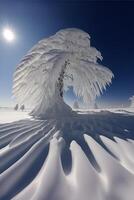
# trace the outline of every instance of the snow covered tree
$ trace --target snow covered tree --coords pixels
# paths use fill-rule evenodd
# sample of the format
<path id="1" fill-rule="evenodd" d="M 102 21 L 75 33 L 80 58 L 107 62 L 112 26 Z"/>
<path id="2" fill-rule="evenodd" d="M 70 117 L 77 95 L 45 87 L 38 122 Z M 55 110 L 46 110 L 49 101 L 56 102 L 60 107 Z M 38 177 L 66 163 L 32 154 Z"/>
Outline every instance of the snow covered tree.
<path id="1" fill-rule="evenodd" d="M 42 40 L 37 43 L 27 54 L 21 61 L 17 67 L 14 76 L 13 92 L 17 99 L 21 104 L 25 103 L 26 104 L 32 105 L 33 111 L 32 109 L 31 115 L 44 118 L 51 117 L 56 117 L 71 114 L 72 110 L 63 100 L 63 93 L 71 86 L 73 87 L 74 93 L 78 96 L 83 98 L 84 102 L 92 101 L 98 96 L 102 93 L 103 89 L 105 89 L 107 84 L 109 85 L 114 74 L 107 68 L 100 65 L 97 61 L 98 59 L 102 60 L 101 53 L 96 49 L 90 46 L 90 38 L 89 34 L 81 30 L 74 28 L 69 28 L 58 31 L 55 35 L 48 38 Z"/>
<path id="2" fill-rule="evenodd" d="M 79 109 L 79 106 L 78 101 L 74 101 L 73 108 L 75 109 Z"/>
<path id="3" fill-rule="evenodd" d="M 21 105 L 20 110 L 23 111 L 24 111 L 25 107 L 24 105 L 25 104 Z"/>
<path id="4" fill-rule="evenodd" d="M 98 106 L 96 102 L 95 101 L 94 108 L 94 109 L 98 109 Z"/>
<path id="5" fill-rule="evenodd" d="M 134 108 L 134 96 L 133 96 L 131 97 L 130 98 L 130 102 L 131 100 L 130 107 Z"/>
<path id="6" fill-rule="evenodd" d="M 19 105 L 17 103 L 14 108 L 14 110 L 16 110 L 17 111 L 19 107 Z"/>

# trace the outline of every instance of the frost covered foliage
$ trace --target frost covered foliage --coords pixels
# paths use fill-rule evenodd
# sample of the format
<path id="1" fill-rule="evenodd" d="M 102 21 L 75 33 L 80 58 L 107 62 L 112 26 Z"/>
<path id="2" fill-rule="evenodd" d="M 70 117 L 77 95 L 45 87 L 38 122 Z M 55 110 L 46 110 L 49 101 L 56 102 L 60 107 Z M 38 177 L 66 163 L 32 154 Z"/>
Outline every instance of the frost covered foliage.
<path id="1" fill-rule="evenodd" d="M 134 97 L 133 95 L 130 99 L 131 102 L 130 107 L 133 107 L 134 109 Z"/>
<path id="2" fill-rule="evenodd" d="M 14 75 L 14 79 L 13 92 L 18 101 L 22 104 L 27 104 L 32 105 L 33 108 L 32 115 L 37 116 L 47 116 L 51 114 L 53 116 L 64 112 L 69 113 L 71 110 L 71 108 L 65 104 L 62 97 L 64 92 L 71 86 L 73 87 L 74 93 L 78 96 L 83 98 L 84 102 L 92 101 L 101 94 L 103 89 L 105 89 L 107 84 L 109 85 L 114 74 L 107 68 L 100 65 L 97 61 L 98 59 L 103 60 L 100 52 L 94 48 L 90 46 L 90 38 L 89 34 L 81 30 L 74 28 L 69 28 L 58 31 L 55 35 L 48 38 L 46 38 L 38 42 L 27 54 L 21 61 L 16 70 Z"/>

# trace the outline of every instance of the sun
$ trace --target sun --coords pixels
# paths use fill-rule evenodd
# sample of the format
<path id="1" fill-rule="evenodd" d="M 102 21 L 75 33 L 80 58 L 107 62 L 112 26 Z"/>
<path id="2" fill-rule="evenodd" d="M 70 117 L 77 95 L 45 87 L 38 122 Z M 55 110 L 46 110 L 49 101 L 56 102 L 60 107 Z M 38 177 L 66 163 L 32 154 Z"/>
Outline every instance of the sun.
<path id="1" fill-rule="evenodd" d="M 6 27 L 3 31 L 3 36 L 6 41 L 11 42 L 15 39 L 15 35 L 13 31 L 11 29 L 7 28 Z"/>

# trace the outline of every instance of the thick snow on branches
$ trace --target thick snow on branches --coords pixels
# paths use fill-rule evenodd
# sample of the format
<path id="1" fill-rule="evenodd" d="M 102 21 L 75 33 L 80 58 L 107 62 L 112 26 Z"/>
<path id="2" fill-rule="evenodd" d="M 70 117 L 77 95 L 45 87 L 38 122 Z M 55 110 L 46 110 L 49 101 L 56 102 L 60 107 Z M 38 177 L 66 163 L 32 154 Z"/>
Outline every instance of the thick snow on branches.
<path id="1" fill-rule="evenodd" d="M 64 103 L 62 98 L 64 91 L 68 90 L 69 86 L 72 86 L 74 91 L 76 95 L 83 98 L 84 102 L 92 101 L 98 96 L 99 96 L 106 87 L 106 85 L 109 85 L 114 74 L 107 68 L 100 65 L 97 61 L 97 59 L 103 60 L 100 52 L 94 48 L 90 46 L 90 38 L 89 34 L 81 30 L 73 28 L 66 29 L 61 30 L 54 35 L 48 38 L 42 40 L 37 43 L 27 54 L 21 61 L 16 70 L 14 75 L 14 79 L 13 92 L 17 99 L 21 104 L 25 103 L 33 106 L 33 110 L 32 114 L 36 116 L 41 116 L 49 112 L 53 109 L 53 112 L 57 113 L 63 110 L 69 111 L 70 108 Z"/>

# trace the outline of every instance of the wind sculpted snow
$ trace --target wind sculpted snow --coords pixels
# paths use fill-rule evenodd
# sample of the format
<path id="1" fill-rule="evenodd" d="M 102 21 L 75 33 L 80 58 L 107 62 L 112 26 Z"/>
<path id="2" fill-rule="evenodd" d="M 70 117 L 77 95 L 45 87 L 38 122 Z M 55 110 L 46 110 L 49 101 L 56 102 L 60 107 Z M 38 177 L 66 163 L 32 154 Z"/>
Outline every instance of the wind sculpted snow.
<path id="1" fill-rule="evenodd" d="M 134 159 L 133 155 L 134 151 L 134 115 L 127 113 L 114 113 L 106 111 L 95 113 L 84 113 L 78 114 L 72 117 L 65 118 L 58 120 L 46 120 L 26 119 L 4 124 L 0 124 L 0 200 L 8 200 L 12 199 L 17 200 L 89 200 L 133 200 L 134 192 Z"/>

